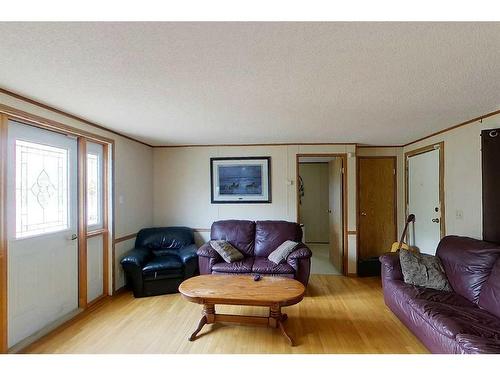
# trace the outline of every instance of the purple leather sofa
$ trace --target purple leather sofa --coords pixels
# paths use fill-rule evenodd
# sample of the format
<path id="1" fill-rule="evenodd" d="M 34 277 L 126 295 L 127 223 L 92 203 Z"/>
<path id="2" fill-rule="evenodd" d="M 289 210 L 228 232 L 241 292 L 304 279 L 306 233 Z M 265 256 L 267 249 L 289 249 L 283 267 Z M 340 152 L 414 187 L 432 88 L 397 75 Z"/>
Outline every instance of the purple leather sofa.
<path id="1" fill-rule="evenodd" d="M 226 263 L 214 249 L 207 243 L 197 250 L 200 274 L 253 274 L 270 275 L 295 278 L 307 286 L 310 272 L 310 258 L 312 254 L 309 248 L 302 243 L 287 257 L 286 261 L 277 265 L 267 259 L 268 255 L 286 240 L 300 242 L 302 237 L 302 230 L 297 223 L 282 221 L 262 221 L 227 220 L 214 222 L 211 228 L 211 240 L 226 240 L 244 254 L 245 258 L 239 262 Z"/>
<path id="2" fill-rule="evenodd" d="M 500 353 L 500 246 L 494 244 L 465 237 L 447 236 L 440 241 L 436 254 L 440 259 L 454 292 L 446 292 L 414 286 L 404 283 L 398 253 L 383 254 L 380 258 L 382 265 L 382 281 L 385 303 L 398 317 L 423 343 L 433 353 Z"/>

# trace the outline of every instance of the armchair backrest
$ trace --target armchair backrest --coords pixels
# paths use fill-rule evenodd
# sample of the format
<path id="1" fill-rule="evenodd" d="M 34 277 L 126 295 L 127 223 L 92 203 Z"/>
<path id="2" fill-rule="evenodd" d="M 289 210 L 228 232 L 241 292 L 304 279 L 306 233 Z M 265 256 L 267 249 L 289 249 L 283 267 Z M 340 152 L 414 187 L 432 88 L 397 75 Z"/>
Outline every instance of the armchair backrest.
<path id="1" fill-rule="evenodd" d="M 179 249 L 189 245 L 194 244 L 194 237 L 192 229 L 187 227 L 159 227 L 157 228 L 145 228 L 140 230 L 137 236 L 135 244 L 135 248 L 146 248 L 151 250 L 172 249 Z"/>

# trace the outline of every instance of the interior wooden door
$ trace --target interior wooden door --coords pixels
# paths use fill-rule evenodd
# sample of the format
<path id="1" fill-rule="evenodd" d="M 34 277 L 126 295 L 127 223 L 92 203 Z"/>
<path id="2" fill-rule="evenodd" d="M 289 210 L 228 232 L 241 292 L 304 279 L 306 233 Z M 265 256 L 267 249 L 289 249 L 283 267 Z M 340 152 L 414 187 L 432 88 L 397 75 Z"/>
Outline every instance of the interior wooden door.
<path id="1" fill-rule="evenodd" d="M 390 250 L 391 245 L 396 239 L 396 157 L 360 157 L 358 160 L 358 168 L 359 187 L 358 194 L 359 254 L 358 259 L 364 259 L 380 255 Z"/>

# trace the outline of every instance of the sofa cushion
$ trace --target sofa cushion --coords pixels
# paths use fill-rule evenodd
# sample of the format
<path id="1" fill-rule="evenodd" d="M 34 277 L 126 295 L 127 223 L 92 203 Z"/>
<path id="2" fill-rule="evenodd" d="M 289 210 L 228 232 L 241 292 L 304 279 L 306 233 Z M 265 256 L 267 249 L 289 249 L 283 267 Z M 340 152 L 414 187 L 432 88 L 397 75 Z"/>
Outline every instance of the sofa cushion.
<path id="1" fill-rule="evenodd" d="M 167 278 L 172 278 L 183 277 L 183 265 L 181 261 L 178 257 L 174 256 L 165 256 L 161 257 L 155 257 L 150 261 L 142 268 L 143 278 L 145 280 L 153 280 Z"/>
<path id="2" fill-rule="evenodd" d="M 477 307 L 468 307 L 452 305 L 420 299 L 410 299 L 408 302 L 411 308 L 434 328 L 438 332 L 450 338 L 455 338 L 457 334 L 467 334 L 490 338 L 497 340 L 500 339 L 500 320 L 491 314 Z"/>
<path id="3" fill-rule="evenodd" d="M 288 240 L 284 242 L 273 251 L 269 254 L 268 259 L 273 262 L 273 263 L 278 264 L 285 261 L 288 256 L 299 244 L 298 242 Z"/>
<path id="4" fill-rule="evenodd" d="M 289 264 L 285 263 L 276 264 L 268 259 L 263 257 L 256 257 L 253 264 L 252 268 L 252 272 L 256 273 L 269 274 L 294 274 L 295 272 L 293 268 Z"/>
<path id="5" fill-rule="evenodd" d="M 255 224 L 253 221 L 237 220 L 225 220 L 214 222 L 211 227 L 211 240 L 225 240 L 231 243 L 232 245 L 246 256 L 253 256 L 254 252 L 255 228 Z"/>
<path id="6" fill-rule="evenodd" d="M 500 247 L 494 244 L 466 237 L 454 236 L 447 236 L 442 239 L 438 245 L 437 254 L 441 261 L 445 270 L 446 275 L 454 291 L 477 304 L 481 292 L 481 288 L 490 275 L 493 266 L 500 255 Z"/>
<path id="7" fill-rule="evenodd" d="M 220 256 L 228 263 L 231 263 L 242 260 L 244 256 L 241 252 L 236 249 L 228 242 L 224 240 L 210 240 L 210 246 L 215 249 Z"/>
<path id="8" fill-rule="evenodd" d="M 489 312 L 500 318 L 500 258 L 495 264 L 490 275 L 482 287 L 480 296 L 478 301 L 479 306 L 483 308 Z"/>
<path id="9" fill-rule="evenodd" d="M 394 298 L 398 301 L 402 309 L 407 310 L 408 302 L 409 300 L 416 299 L 427 301 L 443 303 L 456 306 L 471 307 L 475 307 L 476 305 L 456 293 L 447 291 L 442 291 L 420 287 L 405 283 L 399 280 L 391 280 L 386 287 L 390 288 Z"/>
<path id="10" fill-rule="evenodd" d="M 299 242 L 301 241 L 302 231 L 299 224 L 293 222 L 281 221 L 257 221 L 255 225 L 255 256 L 262 257 L 268 257 L 272 251 L 273 251 L 284 242 L 288 240 Z"/>
<path id="11" fill-rule="evenodd" d="M 451 291 L 451 288 L 445 274 L 439 258 L 431 255 L 412 252 L 407 250 L 401 249 L 399 253 L 401 266 L 403 277 L 405 282 L 414 285 L 438 290 Z"/>
<path id="12" fill-rule="evenodd" d="M 434 289 L 422 288 L 418 288 L 413 298 L 416 299 L 425 300 L 431 302 L 435 302 L 457 306 L 473 308 L 477 306 L 465 298 L 456 293 L 452 291 L 442 291 Z"/>
<path id="13" fill-rule="evenodd" d="M 459 334 L 456 336 L 456 340 L 463 354 L 496 354 L 500 353 L 500 340 L 491 339 L 473 335 L 465 334 Z"/>
<path id="14" fill-rule="evenodd" d="M 237 262 L 229 263 L 224 262 L 216 263 L 212 266 L 212 272 L 223 273 L 250 273 L 252 270 L 253 261 L 253 257 L 249 257 Z"/>

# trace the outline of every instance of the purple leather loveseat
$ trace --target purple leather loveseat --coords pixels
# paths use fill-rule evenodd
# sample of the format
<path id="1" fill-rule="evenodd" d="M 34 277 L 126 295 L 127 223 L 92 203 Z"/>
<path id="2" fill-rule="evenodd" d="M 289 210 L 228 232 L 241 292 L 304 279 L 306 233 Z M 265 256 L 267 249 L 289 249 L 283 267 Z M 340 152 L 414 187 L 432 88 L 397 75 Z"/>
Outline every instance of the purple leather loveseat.
<path id="1" fill-rule="evenodd" d="M 302 243 L 287 257 L 286 262 L 276 264 L 267 259 L 268 255 L 285 241 L 289 240 L 300 242 L 302 237 L 302 230 L 297 223 L 282 221 L 262 221 L 227 220 L 214 222 L 211 227 L 211 240 L 226 240 L 244 254 L 245 258 L 239 262 L 226 263 L 214 249 L 207 243 L 197 250 L 200 274 L 259 274 L 295 278 L 307 287 L 310 271 L 310 259 L 312 254 L 309 248 Z"/>
<path id="2" fill-rule="evenodd" d="M 465 237 L 447 236 L 440 241 L 436 254 L 440 259 L 454 292 L 439 291 L 414 286 L 404 283 L 398 253 L 383 254 L 380 258 L 382 265 L 382 281 L 385 303 L 398 317 L 423 343 L 433 353 L 500 353 L 500 246 L 494 244 Z"/>

